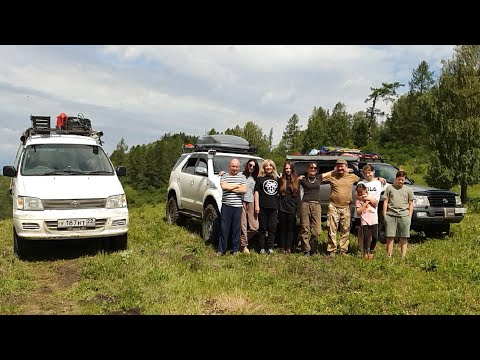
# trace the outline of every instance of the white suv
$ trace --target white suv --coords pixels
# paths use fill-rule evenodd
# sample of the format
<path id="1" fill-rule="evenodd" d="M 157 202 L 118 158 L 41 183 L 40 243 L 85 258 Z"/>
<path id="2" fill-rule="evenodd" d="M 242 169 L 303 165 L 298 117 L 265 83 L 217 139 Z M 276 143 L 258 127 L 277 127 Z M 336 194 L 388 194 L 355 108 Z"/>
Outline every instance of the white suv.
<path id="1" fill-rule="evenodd" d="M 201 137 L 198 141 L 193 152 L 182 154 L 171 171 L 167 193 L 166 218 L 170 224 L 181 224 L 185 218 L 196 218 L 202 220 L 202 237 L 205 242 L 218 243 L 219 223 L 219 216 L 221 208 L 222 192 L 219 173 L 222 171 L 229 172 L 228 164 L 232 158 L 237 158 L 240 162 L 240 172 L 244 169 L 249 159 L 256 159 L 260 166 L 264 162 L 262 158 L 252 155 L 255 151 L 245 139 L 231 135 L 211 135 Z"/>

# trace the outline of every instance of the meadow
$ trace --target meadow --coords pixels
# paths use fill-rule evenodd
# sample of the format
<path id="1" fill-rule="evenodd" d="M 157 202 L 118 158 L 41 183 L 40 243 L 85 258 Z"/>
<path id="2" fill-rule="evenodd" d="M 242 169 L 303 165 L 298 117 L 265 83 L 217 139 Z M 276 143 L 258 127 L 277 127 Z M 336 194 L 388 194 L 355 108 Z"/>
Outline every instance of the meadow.
<path id="1" fill-rule="evenodd" d="M 480 215 L 475 205 L 470 208 L 463 222 L 452 225 L 450 237 L 426 239 L 422 233 L 413 233 L 405 260 L 400 259 L 398 243 L 392 260 L 387 258 L 384 245 L 378 244 L 375 260 L 363 260 L 357 253 L 355 236 L 350 236 L 350 255 L 328 258 L 325 253 L 326 233 L 325 228 L 320 235 L 320 254 L 308 258 L 298 254 L 285 255 L 278 253 L 269 256 L 257 254 L 217 257 L 212 246 L 204 243 L 199 235 L 199 221 L 190 220 L 183 228 L 164 222 L 165 204 L 142 204 L 138 202 L 130 210 L 129 250 L 120 252 L 105 252 L 97 241 L 39 244 L 37 257 L 28 261 L 21 261 L 14 256 L 12 246 L 12 220 L 8 216 L 0 221 L 0 314 L 305 314 L 309 315 L 342 314 L 480 314 Z M 472 188 L 473 199 L 480 192 L 480 188 Z"/>

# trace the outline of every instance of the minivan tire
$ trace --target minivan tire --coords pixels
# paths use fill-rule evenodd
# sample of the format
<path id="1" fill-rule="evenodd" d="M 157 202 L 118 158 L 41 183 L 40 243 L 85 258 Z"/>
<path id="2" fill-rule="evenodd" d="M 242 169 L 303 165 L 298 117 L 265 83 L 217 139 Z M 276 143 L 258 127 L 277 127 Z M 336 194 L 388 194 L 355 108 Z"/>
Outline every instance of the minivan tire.
<path id="1" fill-rule="evenodd" d="M 14 254 L 20 259 L 25 259 L 28 255 L 30 247 L 29 246 L 28 240 L 26 240 L 18 236 L 14 227 L 13 228 L 13 246 Z"/>

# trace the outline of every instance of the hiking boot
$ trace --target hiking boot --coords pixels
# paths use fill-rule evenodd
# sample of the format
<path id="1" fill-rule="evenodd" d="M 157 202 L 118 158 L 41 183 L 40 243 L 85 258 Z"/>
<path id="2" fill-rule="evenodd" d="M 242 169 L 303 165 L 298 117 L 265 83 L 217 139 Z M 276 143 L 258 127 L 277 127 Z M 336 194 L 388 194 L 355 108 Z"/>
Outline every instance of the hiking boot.
<path id="1" fill-rule="evenodd" d="M 216 254 L 216 256 L 222 256 L 225 254 L 220 251 L 217 251 Z"/>
<path id="2" fill-rule="evenodd" d="M 267 252 L 269 255 L 274 253 L 274 250 L 272 249 L 268 249 L 268 252 Z"/>
<path id="3" fill-rule="evenodd" d="M 304 252 L 304 256 L 310 257 L 308 256 L 310 256 L 310 252 L 306 251 L 308 252 Z"/>
<path id="4" fill-rule="evenodd" d="M 371 260 L 375 259 L 374 258 L 374 257 L 373 253 L 369 253 L 368 255 L 368 259 Z"/>
<path id="5" fill-rule="evenodd" d="M 248 248 L 249 247 L 244 246 L 246 247 L 243 247 L 241 252 L 244 254 L 249 254 L 250 252 Z"/>
<path id="6" fill-rule="evenodd" d="M 260 254 L 266 254 L 266 253 L 265 249 L 261 249 L 260 252 Z"/>
<path id="7" fill-rule="evenodd" d="M 285 252 L 285 254 L 291 254 L 291 250 L 290 249 L 286 249 Z"/>

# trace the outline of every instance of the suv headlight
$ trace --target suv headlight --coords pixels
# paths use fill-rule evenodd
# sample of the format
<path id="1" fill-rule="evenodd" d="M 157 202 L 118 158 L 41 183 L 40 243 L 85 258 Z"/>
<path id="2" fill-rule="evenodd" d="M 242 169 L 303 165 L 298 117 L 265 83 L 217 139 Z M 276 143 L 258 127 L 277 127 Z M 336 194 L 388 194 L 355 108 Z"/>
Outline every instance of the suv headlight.
<path id="1" fill-rule="evenodd" d="M 35 197 L 19 196 L 18 195 L 17 202 L 17 207 L 19 210 L 32 211 L 40 211 L 44 210 L 44 208 L 41 199 Z"/>
<path id="2" fill-rule="evenodd" d="M 460 206 L 462 205 L 461 198 L 461 197 L 457 195 L 456 197 L 455 195 L 455 202 L 456 206 Z"/>
<path id="3" fill-rule="evenodd" d="M 428 196 L 416 195 L 414 195 L 414 199 L 413 201 L 414 205 L 419 206 L 430 206 L 429 199 L 428 201 Z"/>
<path id="4" fill-rule="evenodd" d="M 122 195 L 109 196 L 111 197 L 107 198 L 106 208 L 120 208 L 127 207 L 127 203 L 125 194 L 120 194 Z"/>

